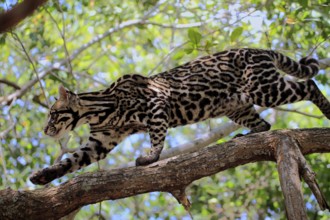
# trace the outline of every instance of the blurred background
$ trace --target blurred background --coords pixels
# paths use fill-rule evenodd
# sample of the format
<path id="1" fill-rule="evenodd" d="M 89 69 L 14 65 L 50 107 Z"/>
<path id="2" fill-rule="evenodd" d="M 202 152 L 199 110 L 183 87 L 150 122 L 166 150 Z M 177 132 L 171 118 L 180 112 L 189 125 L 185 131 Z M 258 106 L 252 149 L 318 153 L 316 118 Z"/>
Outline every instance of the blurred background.
<path id="1" fill-rule="evenodd" d="M 237 47 L 251 47 L 277 50 L 297 60 L 309 54 L 320 60 L 330 58 L 330 4 L 328 0 L 286 0 L 253 0 L 249 1 L 231 0 L 218 1 L 204 0 L 159 0 L 115 0 L 111 1 L 99 0 L 86 0 L 66 1 L 61 0 L 48 2 L 23 21 L 11 31 L 0 35 L 0 125 L 0 190 L 9 187 L 16 189 L 34 189 L 40 187 L 33 185 L 27 178 L 35 170 L 51 165 L 61 152 L 59 143 L 43 134 L 49 105 L 54 102 L 60 84 L 75 92 L 84 92 L 98 90 L 107 87 L 123 74 L 137 73 L 148 76 L 167 70 L 202 55 Z M 195 219 L 285 219 L 284 199 L 280 188 L 276 166 L 274 162 L 260 162 L 242 166 L 196 181 L 188 187 L 187 193 L 192 204 L 191 212 Z M 100 204 L 89 205 L 80 209 L 75 219 L 190 219 L 189 215 L 175 199 L 167 193 L 155 192 L 115 201 L 105 201 Z M 263 117 L 272 124 L 272 129 L 295 128 L 329 127 L 329 121 L 323 117 L 317 108 L 308 101 L 267 110 L 262 113 Z M 129 137 L 112 151 L 105 160 L 52 182 L 53 185 L 58 185 L 84 172 L 115 168 L 133 161 L 141 154 L 148 150 L 150 143 L 148 134 L 137 134 Z M 166 149 L 190 142 L 227 122 L 228 118 L 220 118 L 169 130 L 166 141 Z M 318 182 L 329 203 L 330 197 L 330 154 L 325 153 L 306 156 L 316 173 Z M 309 219 L 330 219 L 330 213 L 321 211 L 305 182 L 303 188 Z M 88 127 L 84 126 L 72 132 L 68 147 L 73 148 L 78 147 L 88 136 Z M 321 70 L 316 80 L 323 93 L 330 98 L 330 69 Z M 0 11 L 8 10 L 19 1 L 9 0 L 0 0 Z M 231 139 L 236 133 L 247 131 L 241 129 L 218 141 L 220 143 Z M 17 96 L 16 91 L 24 91 Z"/>

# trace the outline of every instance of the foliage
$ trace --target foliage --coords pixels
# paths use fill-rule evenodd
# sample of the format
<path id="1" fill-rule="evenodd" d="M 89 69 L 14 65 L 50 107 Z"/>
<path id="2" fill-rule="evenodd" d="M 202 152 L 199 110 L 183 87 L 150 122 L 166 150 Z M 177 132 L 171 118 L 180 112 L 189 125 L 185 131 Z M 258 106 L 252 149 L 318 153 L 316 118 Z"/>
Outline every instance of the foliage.
<path id="1" fill-rule="evenodd" d="M 80 92 L 100 89 L 108 85 L 122 75 L 136 72 L 147 76 L 174 67 L 200 55 L 235 47 L 251 47 L 276 49 L 294 58 L 298 59 L 311 53 L 319 59 L 330 57 L 329 45 L 330 27 L 329 3 L 325 0 L 308 1 L 304 0 L 288 0 L 217 1 L 204 0 L 196 1 L 158 1 L 154 0 L 132 1 L 93 1 L 79 0 L 75 1 L 52 1 L 25 20 L 11 32 L 0 36 L 1 79 L 5 79 L 22 88 L 39 73 L 51 69 L 49 73 L 31 88 L 27 92 L 24 96 L 15 100 L 8 106 L 1 106 L 0 131 L 5 136 L 0 139 L 0 190 L 9 187 L 16 189 L 37 188 L 27 180 L 32 171 L 52 164 L 60 152 L 60 144 L 42 134 L 42 130 L 47 112 L 46 106 L 52 102 L 57 95 L 58 84 L 63 84 L 71 90 Z M 189 188 L 188 194 L 192 203 L 192 215 L 197 219 L 282 219 L 286 217 L 275 164 L 269 163 L 255 163 L 236 168 L 193 183 Z M 151 193 L 117 201 L 102 202 L 101 215 L 107 219 L 189 219 L 189 214 L 167 193 Z M 273 129 L 320 127 L 329 126 L 329 122 L 324 118 L 319 119 L 311 116 L 321 114 L 314 105 L 305 102 L 282 107 L 287 110 L 298 110 L 309 114 L 309 116 L 287 111 L 266 110 L 262 115 L 273 124 Z M 135 135 L 128 138 L 122 143 L 104 160 L 99 163 L 100 169 L 109 169 L 132 161 L 149 147 L 149 137 L 145 135 Z M 188 142 L 222 123 L 228 119 L 214 119 L 194 125 L 171 129 L 167 138 L 167 147 L 174 147 L 184 142 Z M 330 154 L 310 155 L 308 159 L 317 175 L 319 183 L 326 196 L 330 199 L 329 175 L 330 163 Z M 330 213 L 319 211 L 315 200 L 304 184 L 307 208 L 311 219 L 329 219 Z M 95 214 L 99 214 L 99 204 L 83 207 L 75 219 L 97 218 Z M 84 127 L 73 133 L 68 146 L 73 148 L 78 146 L 86 136 L 89 128 Z M 329 71 L 321 71 L 317 79 L 324 93 L 330 97 Z M 99 169 L 97 164 L 53 182 L 56 186 L 82 172 L 93 171 Z M 0 86 L 0 96 L 5 96 L 14 92 L 15 88 L 3 82 Z M 3 11 L 12 6 L 1 1 L 0 6 Z"/>

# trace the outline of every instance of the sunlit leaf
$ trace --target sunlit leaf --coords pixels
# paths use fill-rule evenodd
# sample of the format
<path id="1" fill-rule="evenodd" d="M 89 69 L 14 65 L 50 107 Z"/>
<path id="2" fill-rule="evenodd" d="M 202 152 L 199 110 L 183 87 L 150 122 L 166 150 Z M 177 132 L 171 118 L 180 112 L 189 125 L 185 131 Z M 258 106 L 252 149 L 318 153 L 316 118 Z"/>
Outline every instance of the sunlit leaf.
<path id="1" fill-rule="evenodd" d="M 199 32 L 194 29 L 188 29 L 188 37 L 191 42 L 195 45 L 198 45 L 200 42 L 202 38 L 202 36 Z"/>
<path id="2" fill-rule="evenodd" d="M 178 51 L 178 52 L 174 54 L 172 58 L 175 60 L 180 60 L 186 53 L 182 50 Z"/>
<path id="3" fill-rule="evenodd" d="M 242 27 L 238 27 L 234 29 L 231 33 L 230 38 L 231 42 L 234 42 L 235 41 L 241 36 L 243 32 L 243 28 Z"/>

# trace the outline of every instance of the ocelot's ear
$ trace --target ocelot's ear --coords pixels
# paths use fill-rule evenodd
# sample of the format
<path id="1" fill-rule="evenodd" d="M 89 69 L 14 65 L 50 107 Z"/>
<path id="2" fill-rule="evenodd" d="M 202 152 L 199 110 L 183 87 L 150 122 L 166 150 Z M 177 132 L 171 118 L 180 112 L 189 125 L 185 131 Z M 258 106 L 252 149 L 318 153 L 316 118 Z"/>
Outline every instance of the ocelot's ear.
<path id="1" fill-rule="evenodd" d="M 76 94 L 66 89 L 65 88 L 63 85 L 60 85 L 59 88 L 59 100 L 63 102 L 67 105 L 69 105 L 73 106 L 77 104 L 77 100 L 78 98 Z"/>
<path id="2" fill-rule="evenodd" d="M 68 101 L 69 100 L 68 95 L 68 89 L 67 91 L 63 85 L 60 85 L 59 88 L 59 100 L 66 101 Z"/>

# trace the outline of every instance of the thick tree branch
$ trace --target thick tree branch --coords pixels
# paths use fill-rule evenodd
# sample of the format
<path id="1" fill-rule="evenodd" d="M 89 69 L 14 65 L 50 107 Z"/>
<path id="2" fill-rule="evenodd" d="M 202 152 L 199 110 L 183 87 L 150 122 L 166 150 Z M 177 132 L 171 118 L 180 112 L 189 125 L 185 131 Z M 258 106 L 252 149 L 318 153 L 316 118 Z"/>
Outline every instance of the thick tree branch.
<path id="1" fill-rule="evenodd" d="M 275 161 L 278 144 L 283 140 L 283 137 L 292 138 L 298 142 L 303 155 L 314 153 L 330 152 L 330 129 L 326 128 L 316 128 L 314 129 L 288 130 L 274 131 L 248 135 L 248 136 L 235 139 L 226 143 L 212 146 L 200 149 L 194 152 L 182 154 L 171 158 L 160 161 L 145 167 L 131 167 L 83 174 L 57 187 L 51 187 L 34 190 L 20 190 L 18 191 L 7 189 L 0 191 L 0 219 L 57 219 L 85 205 L 99 202 L 105 200 L 114 200 L 144 193 L 156 191 L 169 192 L 176 196 L 178 191 L 183 195 L 184 189 L 192 182 L 203 177 L 213 175 L 221 171 L 241 165 L 258 161 Z M 185 199 L 178 198 L 180 201 Z"/>
<path id="2" fill-rule="evenodd" d="M 301 220 L 307 220 L 307 214 L 305 208 L 301 186 L 298 159 L 300 150 L 295 140 L 283 134 L 282 138 L 278 138 L 277 149 L 275 154 L 277 161 L 279 176 L 281 186 L 284 196 L 287 218 L 290 220 L 300 219 Z"/>

